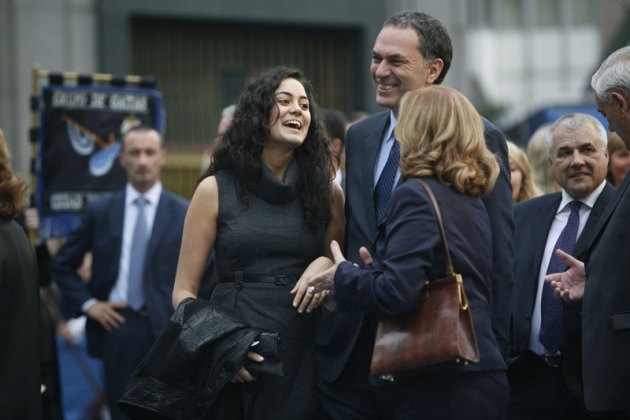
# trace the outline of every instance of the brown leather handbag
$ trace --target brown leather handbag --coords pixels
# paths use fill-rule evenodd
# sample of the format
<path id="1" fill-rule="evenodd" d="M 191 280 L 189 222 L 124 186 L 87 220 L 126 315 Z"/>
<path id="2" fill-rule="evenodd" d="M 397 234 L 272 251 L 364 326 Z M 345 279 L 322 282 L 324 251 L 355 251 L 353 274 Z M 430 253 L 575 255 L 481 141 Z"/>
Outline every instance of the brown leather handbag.
<path id="1" fill-rule="evenodd" d="M 433 204 L 445 249 L 447 269 L 447 276 L 436 280 L 427 280 L 421 292 L 419 306 L 411 312 L 403 315 L 391 317 L 382 317 L 379 322 L 371 363 L 371 374 L 390 380 L 436 372 L 447 368 L 479 361 L 480 356 L 468 301 L 464 289 L 461 275 L 455 273 L 447 243 L 439 208 L 433 192 L 423 180 L 417 179 L 425 188 Z"/>

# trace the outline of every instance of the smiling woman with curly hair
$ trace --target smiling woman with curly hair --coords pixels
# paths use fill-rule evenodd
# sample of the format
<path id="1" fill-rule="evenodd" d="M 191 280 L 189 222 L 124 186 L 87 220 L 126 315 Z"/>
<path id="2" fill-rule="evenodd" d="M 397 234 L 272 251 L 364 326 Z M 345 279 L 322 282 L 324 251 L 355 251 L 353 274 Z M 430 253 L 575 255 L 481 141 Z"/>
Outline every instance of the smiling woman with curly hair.
<path id="1" fill-rule="evenodd" d="M 263 361 L 260 355 L 251 352 L 249 364 L 239 370 L 217 399 L 222 401 L 229 418 L 319 418 L 321 408 L 316 388 L 313 341 L 321 315 L 320 305 L 328 294 L 306 294 L 306 277 L 301 274 L 309 267 L 330 266 L 330 240 L 342 240 L 344 229 L 343 191 L 332 179 L 331 149 L 311 87 L 299 70 L 278 66 L 248 83 L 237 104 L 232 123 L 214 152 L 212 164 L 203 176 L 192 199 L 187 215 L 173 297 L 175 308 L 186 298 L 196 298 L 201 275 L 210 252 L 213 248 L 219 281 L 211 297 L 212 303 L 231 308 L 248 324 L 263 331 L 280 334 L 284 377 L 253 374 L 257 362 Z M 212 412 L 214 418 L 224 414 Z"/>

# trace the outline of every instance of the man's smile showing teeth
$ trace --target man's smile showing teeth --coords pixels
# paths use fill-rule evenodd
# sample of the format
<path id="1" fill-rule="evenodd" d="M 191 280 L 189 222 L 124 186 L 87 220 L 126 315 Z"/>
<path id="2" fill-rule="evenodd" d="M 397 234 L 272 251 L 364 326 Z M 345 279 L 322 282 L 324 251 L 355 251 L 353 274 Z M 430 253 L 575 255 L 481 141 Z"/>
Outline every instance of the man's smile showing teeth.
<path id="1" fill-rule="evenodd" d="M 302 126 L 300 122 L 296 120 L 290 120 L 283 123 L 283 125 L 287 127 L 299 130 L 301 127 Z"/>

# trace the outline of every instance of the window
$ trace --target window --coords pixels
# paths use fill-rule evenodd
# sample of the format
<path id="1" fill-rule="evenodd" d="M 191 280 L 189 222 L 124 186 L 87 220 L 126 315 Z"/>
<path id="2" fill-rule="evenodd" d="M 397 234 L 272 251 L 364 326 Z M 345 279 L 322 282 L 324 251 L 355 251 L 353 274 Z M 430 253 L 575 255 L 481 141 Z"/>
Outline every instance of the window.
<path id="1" fill-rule="evenodd" d="M 560 24 L 560 0 L 539 0 L 537 3 L 537 26 L 544 27 L 552 26 L 556 26 Z"/>
<path id="2" fill-rule="evenodd" d="M 517 28 L 523 26 L 523 13 L 522 0 L 503 0 L 495 2 L 495 6 L 498 10 L 497 17 L 498 15 L 498 21 L 496 21 L 496 26 L 502 28 Z"/>
<path id="3" fill-rule="evenodd" d="M 595 15 L 594 4 L 592 0 L 572 0 L 570 3 L 571 20 L 572 24 L 577 25 L 586 25 L 593 24 L 595 19 Z"/>

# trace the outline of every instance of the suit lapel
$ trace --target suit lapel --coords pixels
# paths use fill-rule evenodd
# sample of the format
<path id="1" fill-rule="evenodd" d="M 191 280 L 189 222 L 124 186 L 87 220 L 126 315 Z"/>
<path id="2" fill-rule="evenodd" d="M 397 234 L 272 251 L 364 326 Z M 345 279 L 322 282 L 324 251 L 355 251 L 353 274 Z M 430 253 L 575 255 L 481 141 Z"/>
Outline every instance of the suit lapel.
<path id="1" fill-rule="evenodd" d="M 125 201 L 126 195 L 124 189 L 123 191 L 116 193 L 112 196 L 111 211 L 108 212 L 109 216 L 109 222 L 108 224 L 111 228 L 109 233 L 115 243 L 120 243 L 122 238 L 124 218 L 125 212 Z"/>
<path id="2" fill-rule="evenodd" d="M 606 207 L 594 230 L 592 238 L 585 252 L 586 253 L 585 262 L 588 258 L 588 254 L 590 254 L 591 250 L 598 240 L 614 211 L 625 194 L 630 184 L 630 172 L 624 179 L 616 193 Z"/>
<path id="3" fill-rule="evenodd" d="M 149 261 L 149 259 L 154 253 L 157 246 L 161 241 L 166 232 L 169 227 L 168 221 L 170 212 L 170 202 L 164 192 L 161 193 L 157 208 L 150 239 L 147 250 L 145 261 Z"/>
<path id="4" fill-rule="evenodd" d="M 115 193 L 111 196 L 110 211 L 108 211 L 108 222 L 109 232 L 103 232 L 104 235 L 109 235 L 110 239 L 110 242 L 114 248 L 112 265 L 108 277 L 107 275 L 108 281 L 111 281 L 112 285 L 115 283 L 119 269 L 120 258 L 122 250 L 122 243 L 123 227 L 125 212 L 125 199 L 126 197 L 125 190 L 121 191 L 122 192 Z"/>
<path id="5" fill-rule="evenodd" d="M 363 174 L 362 184 L 365 191 L 370 191 L 370 194 L 363 194 L 365 207 L 369 225 L 372 226 L 371 231 L 373 238 L 376 230 L 376 218 L 374 208 L 374 186 L 375 182 L 374 171 L 376 161 L 380 151 L 380 144 L 389 120 L 390 110 L 376 115 L 372 125 L 370 125 L 364 139 L 363 149 L 366 163 L 363 168 Z"/>
<path id="6" fill-rule="evenodd" d="M 596 226 L 608 204 L 615 193 L 614 187 L 607 183 L 606 185 L 595 202 L 584 227 L 577 241 L 574 249 L 572 255 L 579 259 L 586 250 L 592 238 Z"/>
<path id="7" fill-rule="evenodd" d="M 533 266 L 536 270 L 534 273 L 535 278 L 538 278 L 539 273 L 545 249 L 545 246 L 549 233 L 551 225 L 554 219 L 561 201 L 561 193 L 553 193 L 555 194 L 550 194 L 546 200 L 542 200 L 537 209 L 538 212 L 536 220 L 532 223 L 533 235 L 537 243 L 541 244 L 544 246 L 535 247 L 533 254 Z M 537 290 L 537 282 L 534 282 Z"/>

